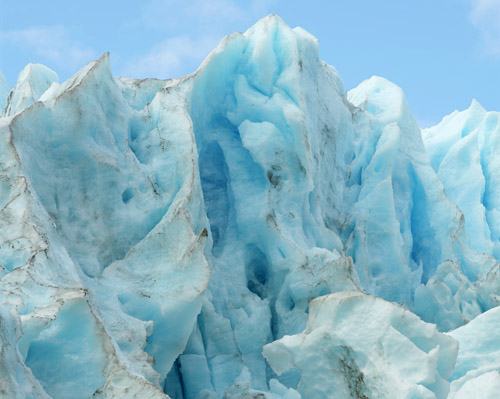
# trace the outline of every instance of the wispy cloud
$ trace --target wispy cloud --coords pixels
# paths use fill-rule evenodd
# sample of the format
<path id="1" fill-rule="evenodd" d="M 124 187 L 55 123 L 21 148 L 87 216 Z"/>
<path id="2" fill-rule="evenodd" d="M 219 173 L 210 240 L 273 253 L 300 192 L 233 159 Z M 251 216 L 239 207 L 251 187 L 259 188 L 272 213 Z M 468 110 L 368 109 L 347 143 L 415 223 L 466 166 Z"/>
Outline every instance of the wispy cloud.
<path id="1" fill-rule="evenodd" d="M 195 0 L 191 1 L 179 0 L 149 0 L 142 8 L 141 12 L 137 19 L 127 25 L 149 30 L 152 37 L 159 36 L 166 38 L 160 42 L 155 43 L 140 56 L 126 64 L 120 72 L 125 75 L 136 77 L 156 77 L 160 78 L 177 77 L 193 71 L 226 34 L 231 34 L 236 28 L 241 29 L 255 23 L 257 19 L 266 15 L 275 0 Z"/>
<path id="2" fill-rule="evenodd" d="M 484 43 L 486 51 L 490 54 L 500 57 L 500 0 L 469 0 L 472 6 L 472 10 L 470 15 L 470 19 L 472 23 L 481 33 Z"/>
<path id="3" fill-rule="evenodd" d="M 196 31 L 205 30 L 208 26 L 212 29 L 218 30 L 222 29 L 226 26 L 236 24 L 240 26 L 244 23 L 254 22 L 254 19 L 260 17 L 269 10 L 270 6 L 274 1 L 272 0 L 249 0 L 245 1 L 237 0 L 196 0 L 187 2 L 184 0 L 151 0 L 143 6 L 141 14 L 136 22 L 146 27 L 162 30 L 176 31 L 186 29 L 186 22 L 191 30 Z"/>
<path id="4" fill-rule="evenodd" d="M 15 46 L 29 51 L 42 58 L 42 61 L 46 62 L 56 67 L 75 69 L 95 58 L 95 54 L 93 50 L 80 44 L 79 42 L 72 38 L 70 33 L 67 28 L 61 25 L 49 26 L 32 27 L 16 30 L 0 31 L 0 44 L 4 46 Z"/>
<path id="5" fill-rule="evenodd" d="M 178 36 L 167 39 L 160 43 L 155 45 L 146 53 L 138 59 L 129 61 L 121 71 L 123 75 L 138 78 L 154 77 L 159 78 L 169 78 L 178 77 L 186 73 L 186 63 L 194 70 L 199 62 L 217 45 L 217 38 L 211 37 L 204 37 L 197 40 L 194 40 L 187 36 Z"/>

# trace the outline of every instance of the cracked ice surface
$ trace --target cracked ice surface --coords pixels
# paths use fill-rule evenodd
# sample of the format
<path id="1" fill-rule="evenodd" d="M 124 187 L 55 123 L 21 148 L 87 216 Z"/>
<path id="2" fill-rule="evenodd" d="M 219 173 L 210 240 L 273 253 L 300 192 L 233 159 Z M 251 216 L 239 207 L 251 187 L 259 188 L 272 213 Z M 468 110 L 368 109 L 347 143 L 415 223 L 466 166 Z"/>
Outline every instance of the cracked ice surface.
<path id="1" fill-rule="evenodd" d="M 5 101 L 0 130 L 0 396 L 10 398 L 98 398 L 255 399 L 390 398 L 447 398 L 463 398 L 484 385 L 484 398 L 498 391 L 494 338 L 486 349 L 472 343 L 469 337 L 495 325 L 500 287 L 496 210 L 498 113 L 487 113 L 475 101 L 469 110 L 446 117 L 441 124 L 421 133 L 400 87 L 375 76 L 346 93 L 336 70 L 319 59 L 318 40 L 300 28 L 291 29 L 277 16 L 268 16 L 246 31 L 226 37 L 193 75 L 173 80 L 113 78 L 107 54 L 88 64 L 66 82 L 58 83 L 57 73 L 39 64 L 27 65 L 11 92 L 0 74 L 0 106 Z"/>

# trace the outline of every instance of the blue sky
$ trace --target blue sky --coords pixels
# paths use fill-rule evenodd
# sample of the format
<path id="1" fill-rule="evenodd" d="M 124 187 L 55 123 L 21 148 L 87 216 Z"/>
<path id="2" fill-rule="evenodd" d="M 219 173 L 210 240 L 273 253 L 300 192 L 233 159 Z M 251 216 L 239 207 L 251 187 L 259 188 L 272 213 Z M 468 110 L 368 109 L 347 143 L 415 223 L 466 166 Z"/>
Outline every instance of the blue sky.
<path id="1" fill-rule="evenodd" d="M 360 0 L 356 1 L 284 0 L 183 0 L 105 1 L 87 0 L 83 2 L 25 0 L 21 1 L 0 0 L 0 67 L 12 87 L 18 74 L 29 61 L 42 63 L 57 71 L 62 81 L 66 79 L 86 63 L 110 50 L 114 76 L 169 78 L 193 72 L 223 36 L 237 30 L 244 31 L 263 16 L 273 13 L 280 15 L 291 27 L 301 26 L 319 38 L 321 59 L 335 66 L 342 76 L 347 90 L 373 75 L 386 77 L 403 88 L 418 122 L 423 126 L 430 126 L 455 109 L 466 109 L 474 97 L 488 110 L 500 110 L 500 0 Z"/>

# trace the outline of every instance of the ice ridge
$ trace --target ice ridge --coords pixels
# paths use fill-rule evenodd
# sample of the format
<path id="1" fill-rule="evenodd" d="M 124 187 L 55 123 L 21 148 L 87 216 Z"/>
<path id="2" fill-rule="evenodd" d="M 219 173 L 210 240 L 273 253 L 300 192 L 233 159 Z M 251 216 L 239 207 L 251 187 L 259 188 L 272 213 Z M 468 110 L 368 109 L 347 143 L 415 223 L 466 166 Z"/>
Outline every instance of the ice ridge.
<path id="1" fill-rule="evenodd" d="M 107 54 L 88 64 L 67 81 L 59 84 L 57 74 L 39 63 L 27 65 L 10 91 L 0 73 L 0 107 L 5 100 L 0 127 L 0 398 L 154 398 L 196 399 L 451 398 L 493 398 L 500 384 L 495 337 L 473 340 L 498 324 L 500 233 L 498 220 L 500 180 L 495 177 L 500 133 L 499 113 L 486 112 L 475 100 L 468 110 L 445 117 L 439 125 L 421 132 L 401 88 L 382 78 L 372 77 L 347 93 L 336 70 L 319 59 L 318 40 L 300 28 L 291 29 L 280 17 L 271 14 L 245 32 L 227 36 L 192 75 L 172 80 L 113 78 Z"/>

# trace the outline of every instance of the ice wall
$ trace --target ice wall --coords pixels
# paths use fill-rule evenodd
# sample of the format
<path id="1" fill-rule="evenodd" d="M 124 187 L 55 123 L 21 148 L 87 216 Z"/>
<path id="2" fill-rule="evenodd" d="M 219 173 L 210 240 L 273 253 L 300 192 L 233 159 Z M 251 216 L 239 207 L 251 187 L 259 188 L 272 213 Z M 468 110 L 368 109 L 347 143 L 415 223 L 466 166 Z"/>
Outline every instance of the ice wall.
<path id="1" fill-rule="evenodd" d="M 422 135 L 401 89 L 384 79 L 374 76 L 346 94 L 337 71 L 320 60 L 317 40 L 300 28 L 291 29 L 277 16 L 268 16 L 246 31 L 226 37 L 193 75 L 173 80 L 113 78 L 107 53 L 61 84 L 54 72 L 38 64 L 27 65 L 8 96 L 0 123 L 0 371 L 0 393 L 7 397 L 104 398 L 248 399 L 353 398 L 447 398 L 460 398 L 486 381 L 492 388 L 498 382 L 488 356 L 479 355 L 488 366 L 473 368 L 466 359 L 484 349 L 463 345 L 476 323 L 442 334 L 461 326 L 498 304 L 500 287 L 496 229 L 495 175 L 498 114 L 485 112 L 476 102 L 465 112 L 453 114 Z M 0 80 L 0 100 L 8 95 Z M 495 323 L 495 308 L 485 314 Z M 455 369 L 457 340 L 461 344 Z"/>

